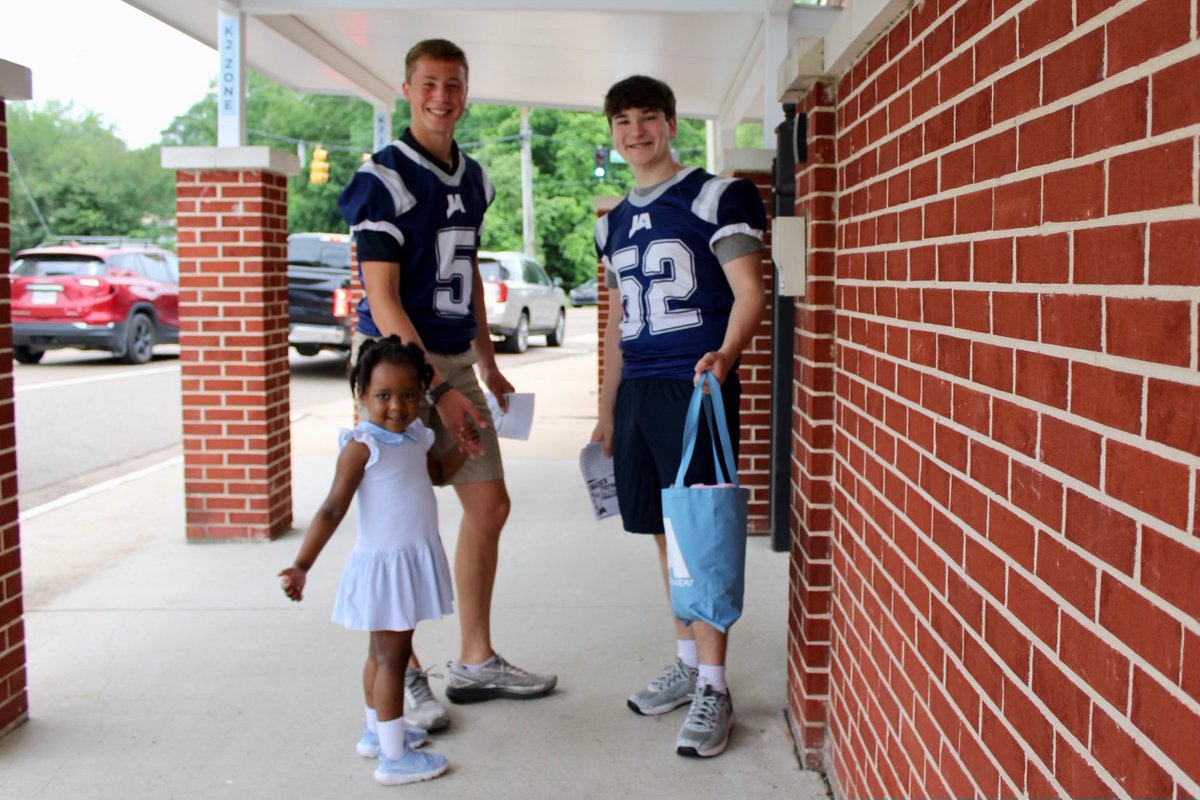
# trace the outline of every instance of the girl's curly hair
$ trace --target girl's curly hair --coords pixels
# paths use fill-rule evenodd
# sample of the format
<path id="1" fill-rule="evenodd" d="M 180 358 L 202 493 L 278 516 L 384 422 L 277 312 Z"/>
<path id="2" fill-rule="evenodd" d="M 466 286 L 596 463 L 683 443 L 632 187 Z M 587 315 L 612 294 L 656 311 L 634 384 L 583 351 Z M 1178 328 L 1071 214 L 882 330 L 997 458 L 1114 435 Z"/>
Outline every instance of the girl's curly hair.
<path id="1" fill-rule="evenodd" d="M 432 366 L 426 360 L 424 351 L 416 344 L 412 342 L 405 344 L 396 334 L 379 339 L 370 339 L 364 342 L 359 350 L 357 361 L 351 371 L 349 379 L 352 392 L 355 398 L 360 398 L 365 394 L 372 372 L 376 365 L 382 362 L 411 365 L 416 371 L 423 388 L 428 388 L 432 380 L 434 371 Z"/>

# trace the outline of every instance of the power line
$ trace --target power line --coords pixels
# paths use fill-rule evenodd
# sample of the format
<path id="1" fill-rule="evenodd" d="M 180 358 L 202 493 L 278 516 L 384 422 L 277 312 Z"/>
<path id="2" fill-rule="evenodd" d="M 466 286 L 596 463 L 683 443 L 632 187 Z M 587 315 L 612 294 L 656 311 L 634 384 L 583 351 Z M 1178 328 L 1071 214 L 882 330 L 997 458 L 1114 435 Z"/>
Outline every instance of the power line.
<path id="1" fill-rule="evenodd" d="M 32 208 L 44 231 L 46 237 L 52 237 L 53 235 L 47 222 L 42 214 L 38 205 L 25 181 L 15 160 L 12 155 L 11 151 L 9 151 L 9 161 L 18 180 Z"/>

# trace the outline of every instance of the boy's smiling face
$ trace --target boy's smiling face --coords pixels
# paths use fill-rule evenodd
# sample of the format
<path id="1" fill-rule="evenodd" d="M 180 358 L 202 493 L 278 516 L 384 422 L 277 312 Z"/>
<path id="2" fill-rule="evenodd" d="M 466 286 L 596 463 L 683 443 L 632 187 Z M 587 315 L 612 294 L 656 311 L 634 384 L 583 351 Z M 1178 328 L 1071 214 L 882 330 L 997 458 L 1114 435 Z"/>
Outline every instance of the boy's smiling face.
<path id="1" fill-rule="evenodd" d="M 671 143 L 677 132 L 677 122 L 674 117 L 668 118 L 662 109 L 632 107 L 623 110 L 612 117 L 610 127 L 614 146 L 626 162 L 634 169 L 652 169 L 666 162 L 672 162 Z"/>
<path id="2" fill-rule="evenodd" d="M 464 114 L 467 95 L 467 76 L 465 67 L 460 62 L 421 57 L 414 65 L 411 78 L 402 85 L 403 96 L 411 104 L 411 124 L 415 132 L 425 132 L 441 136 L 452 136 L 457 122 Z"/>

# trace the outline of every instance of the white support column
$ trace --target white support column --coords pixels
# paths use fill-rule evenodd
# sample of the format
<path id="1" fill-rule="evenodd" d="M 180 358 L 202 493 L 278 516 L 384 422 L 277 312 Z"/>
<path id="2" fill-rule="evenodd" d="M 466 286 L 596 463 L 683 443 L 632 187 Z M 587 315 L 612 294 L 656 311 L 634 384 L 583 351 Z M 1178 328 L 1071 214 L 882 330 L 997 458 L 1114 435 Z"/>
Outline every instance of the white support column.
<path id="1" fill-rule="evenodd" d="M 245 92 L 245 15 L 240 9 L 226 2 L 220 2 L 218 9 L 218 42 L 219 64 L 217 95 L 218 108 L 217 133 L 217 145 L 221 147 L 243 147 L 246 143 Z"/>
<path id="2" fill-rule="evenodd" d="M 769 4 L 764 15 L 764 56 L 762 61 L 763 87 L 762 95 L 763 101 L 762 119 L 763 149 L 775 149 L 775 129 L 784 119 L 783 109 L 779 99 L 779 67 L 788 56 L 789 14 L 792 2 L 774 2 Z"/>
<path id="3" fill-rule="evenodd" d="M 522 107 L 520 123 L 521 149 L 521 179 L 523 222 L 524 252 L 528 256 L 534 256 L 535 240 L 535 224 L 533 204 L 533 186 L 531 144 L 532 132 L 529 123 L 530 107 Z"/>
<path id="4" fill-rule="evenodd" d="M 376 107 L 374 113 L 374 152 L 380 151 L 391 142 L 393 138 L 392 131 L 392 113 L 390 109 Z"/>
<path id="5" fill-rule="evenodd" d="M 719 117 L 715 120 L 706 121 L 708 171 L 714 174 L 722 174 L 725 170 L 725 163 L 726 153 L 736 150 L 736 121 L 731 124 L 729 119 Z"/>

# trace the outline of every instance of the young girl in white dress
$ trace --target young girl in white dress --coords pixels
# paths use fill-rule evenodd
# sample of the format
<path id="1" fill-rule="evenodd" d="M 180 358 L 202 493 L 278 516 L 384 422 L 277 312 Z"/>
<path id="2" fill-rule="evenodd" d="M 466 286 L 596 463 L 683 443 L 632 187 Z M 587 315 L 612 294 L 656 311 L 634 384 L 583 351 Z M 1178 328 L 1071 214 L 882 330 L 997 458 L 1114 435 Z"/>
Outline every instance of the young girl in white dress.
<path id="1" fill-rule="evenodd" d="M 443 754 L 415 750 L 426 742 L 425 730 L 405 727 L 403 719 L 404 676 L 411 652 L 413 629 L 421 619 L 437 619 L 454 611 L 450 571 L 439 534 L 433 483 L 442 483 L 462 465 L 465 456 L 455 448 L 436 459 L 429 453 L 435 434 L 417 418 L 420 401 L 433 375 L 421 349 L 392 336 L 364 344 L 350 379 L 352 390 L 366 417 L 354 430 L 340 431 L 341 450 L 331 490 L 310 524 L 294 564 L 279 573 L 284 592 L 294 601 L 301 601 L 308 571 L 357 496 L 357 542 L 345 565 L 333 612 L 333 621 L 353 630 L 370 630 L 370 645 L 363 675 L 367 719 L 357 749 L 361 755 L 380 758 L 374 776 L 382 784 L 401 784 L 437 778 L 448 768 Z"/>

